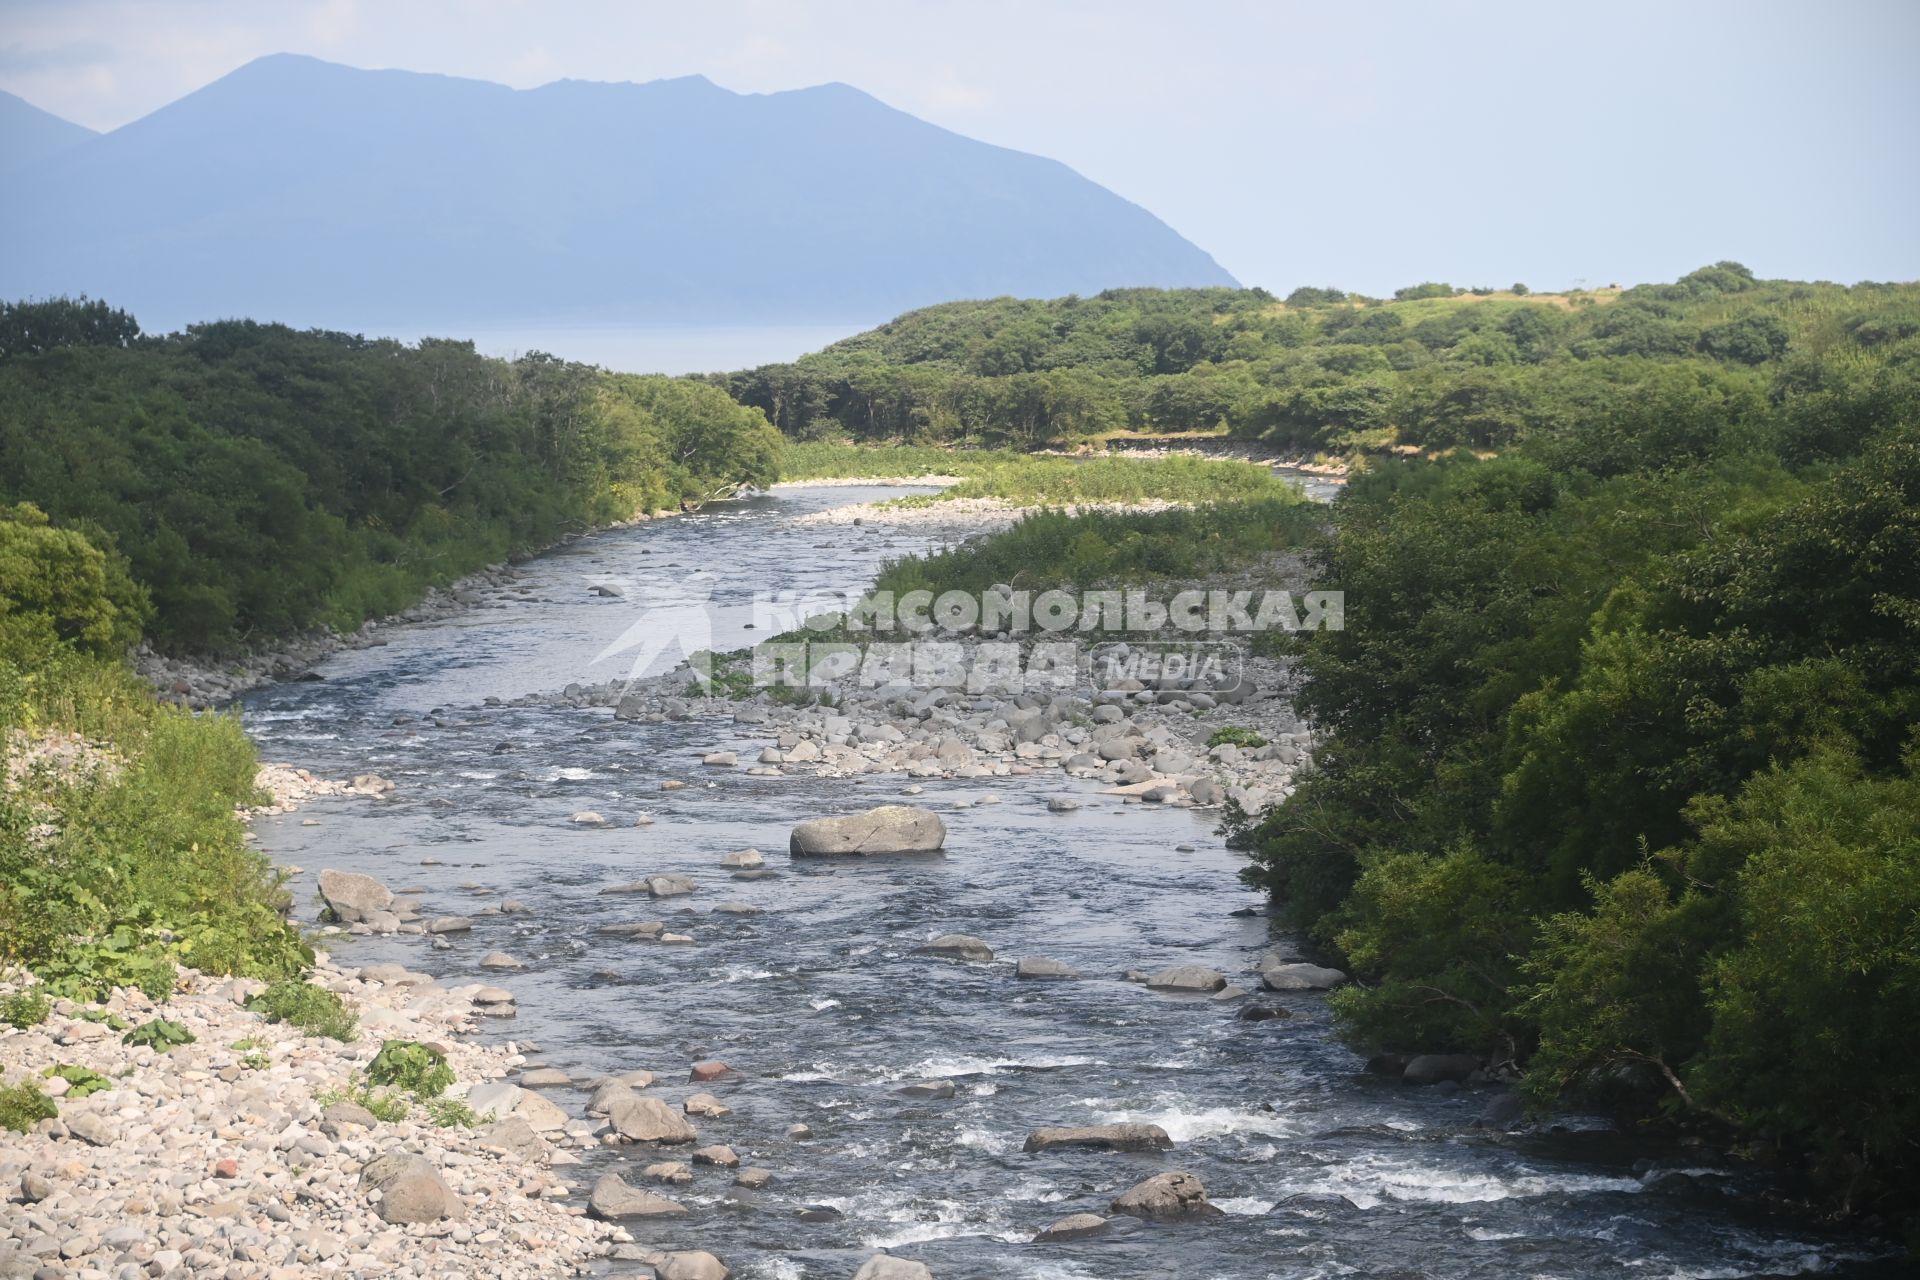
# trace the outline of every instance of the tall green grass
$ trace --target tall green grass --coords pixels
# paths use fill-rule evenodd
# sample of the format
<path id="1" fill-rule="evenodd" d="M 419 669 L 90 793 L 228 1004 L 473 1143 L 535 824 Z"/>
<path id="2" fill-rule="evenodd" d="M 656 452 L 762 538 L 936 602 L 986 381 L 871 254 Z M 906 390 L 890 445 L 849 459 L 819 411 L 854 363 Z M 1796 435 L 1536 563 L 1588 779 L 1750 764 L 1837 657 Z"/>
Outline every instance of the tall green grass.
<path id="1" fill-rule="evenodd" d="M 1029 514 L 1009 528 L 942 551 L 890 561 L 877 578 L 874 589 L 902 593 L 915 590 L 980 592 L 997 583 L 1028 590 L 1144 582 L 1254 569 L 1309 541 L 1327 522 L 1326 508 L 1284 496 L 1242 502 L 1144 512 L 1095 511 L 1073 514 L 1048 509 Z"/>

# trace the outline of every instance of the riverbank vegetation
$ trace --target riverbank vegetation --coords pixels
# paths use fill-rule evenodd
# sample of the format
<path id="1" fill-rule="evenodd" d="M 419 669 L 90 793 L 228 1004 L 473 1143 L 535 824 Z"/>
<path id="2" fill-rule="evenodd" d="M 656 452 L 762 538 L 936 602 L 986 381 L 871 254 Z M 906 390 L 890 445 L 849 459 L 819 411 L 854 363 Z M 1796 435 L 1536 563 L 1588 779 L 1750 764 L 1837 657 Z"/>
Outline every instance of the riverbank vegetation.
<path id="1" fill-rule="evenodd" d="M 1213 432 L 1304 454 L 1366 454 L 1397 448 L 1498 450 L 1537 432 L 1551 432 L 1651 393 L 1698 385 L 1728 399 L 1754 394 L 1814 362 L 1842 362 L 1920 334 L 1920 286 L 1762 281 L 1737 263 L 1719 263 L 1667 284 L 1554 294 L 1421 284 L 1382 301 L 1314 287 L 1279 299 L 1259 289 L 1111 290 L 1089 298 L 956 302 L 915 311 L 798 360 L 714 377 L 740 402 L 760 409 L 790 439 L 967 443 L 1027 449 L 1127 432 Z"/>
<path id="2" fill-rule="evenodd" d="M 247 846 L 235 806 L 255 801 L 255 753 L 236 716 L 199 716 L 161 704 L 124 661 L 125 646 L 138 632 L 146 605 L 122 556 L 94 545 L 83 531 L 56 527 L 34 507 L 0 508 L 0 565 L 9 589 L 0 595 L 0 745 L 4 745 L 4 786 L 0 788 L 0 963 L 28 966 L 53 993 L 84 1000 L 104 999 L 114 986 L 135 987 L 161 998 L 172 990 L 178 966 L 274 979 L 297 973 L 312 957 L 283 915 L 289 897 L 267 859 Z"/>
<path id="3" fill-rule="evenodd" d="M 427 588 L 591 527 L 709 499 L 777 476 L 779 439 L 758 415 L 694 380 L 617 375 L 535 354 L 511 362 L 480 356 L 470 343 L 430 339 L 413 344 L 243 321 L 204 324 L 164 337 L 142 337 L 134 320 L 99 303 L 60 301 L 0 305 L 0 504 L 27 501 L 123 557 L 152 604 L 146 632 L 161 647 L 208 652 L 320 624 L 347 628 L 414 603 Z"/>
<path id="4" fill-rule="evenodd" d="M 1920 1068 L 1910 1051 L 1920 1004 L 1920 330 L 1876 307 L 1848 317 L 1821 287 L 1796 315 L 1785 358 L 1670 368 L 1629 397 L 1567 398 L 1502 457 L 1384 463 L 1347 486 L 1317 560 L 1317 585 L 1344 590 L 1346 629 L 1304 639 L 1302 708 L 1317 730 L 1316 771 L 1249 830 L 1256 878 L 1318 943 L 1361 979 L 1334 998 L 1346 1034 L 1370 1051 L 1470 1050 L 1518 1067 L 1541 1104 L 1571 1094 L 1724 1131 L 1756 1151 L 1802 1160 L 1828 1204 L 1851 1213 L 1910 1209 L 1920 1178 Z M 1739 309 L 1694 313 L 1703 335 L 1741 322 Z M 1813 328 L 1830 333 L 1825 348 L 1790 351 Z"/>

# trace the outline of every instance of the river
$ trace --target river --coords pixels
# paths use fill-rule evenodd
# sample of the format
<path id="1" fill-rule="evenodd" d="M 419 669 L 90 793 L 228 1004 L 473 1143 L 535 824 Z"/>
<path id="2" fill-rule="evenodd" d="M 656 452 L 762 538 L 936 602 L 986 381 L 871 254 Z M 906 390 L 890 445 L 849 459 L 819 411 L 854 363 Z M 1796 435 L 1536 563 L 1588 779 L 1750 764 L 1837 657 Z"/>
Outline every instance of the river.
<path id="1" fill-rule="evenodd" d="M 1089 784 L 1078 812 L 1050 814 L 1041 800 L 1064 789 L 1060 776 L 923 783 L 950 828 L 944 859 L 790 864 L 784 849 L 793 822 L 896 799 L 905 778 L 783 779 L 700 767 L 701 751 L 758 748 L 726 716 L 665 723 L 615 722 L 608 711 L 487 704 L 619 673 L 594 659 L 632 620 L 632 603 L 589 595 L 588 581 L 713 570 L 726 607 L 760 589 L 859 588 L 884 559 L 924 545 L 925 532 L 792 523 L 797 515 L 901 490 L 801 488 L 584 539 L 531 562 L 517 588 L 455 618 L 393 630 L 386 645 L 336 654 L 313 681 L 270 686 L 247 697 L 243 714 L 264 755 L 335 776 L 376 771 L 398 783 L 389 800 L 326 800 L 255 826 L 274 858 L 305 868 L 299 916 L 313 919 L 312 875 L 324 866 L 366 872 L 423 897 L 429 916 L 520 898 L 529 914 L 483 916 L 445 951 L 418 937 L 342 939 L 334 953 L 347 963 L 394 960 L 462 983 L 487 978 L 479 957 L 500 948 L 529 966 L 505 977 L 521 1013 L 488 1034 L 539 1043 L 538 1061 L 580 1074 L 646 1068 L 661 1075 L 654 1093 L 678 1101 L 692 1060 L 723 1058 L 739 1075 L 713 1086 L 734 1114 L 699 1122 L 703 1142 L 725 1142 L 775 1177 L 766 1191 L 738 1192 L 720 1169 L 666 1192 L 694 1208 L 689 1219 L 632 1224 L 639 1240 L 713 1250 L 746 1278 L 840 1280 L 876 1247 L 921 1259 L 939 1276 L 1119 1280 L 1282 1277 L 1731 1277 L 1878 1272 L 1861 1243 L 1758 1208 L 1754 1175 L 1720 1170 L 1709 1156 L 1623 1137 L 1598 1118 L 1571 1116 L 1540 1132 L 1492 1135 L 1472 1127 L 1487 1094 L 1413 1089 L 1374 1076 L 1333 1037 L 1319 997 L 1289 997 L 1293 1019 L 1242 1022 L 1231 1003 L 1147 993 L 1120 973 L 1192 961 L 1243 975 L 1263 951 L 1290 941 L 1236 876 L 1241 864 L 1201 812 L 1103 803 Z M 1199 1175 L 1226 1217 L 1179 1226 L 1118 1222 L 1107 1236 L 1061 1244 L 1028 1244 L 1038 1229 L 1174 1167 Z M 1020 1151 L 1032 1127 L 1122 1120 L 1159 1123 L 1179 1144 L 1167 1155 Z M 598 890 L 654 872 L 683 872 L 700 882 L 692 898 L 655 903 Z M 980 935 L 1000 958 L 978 966 L 913 955 L 912 947 L 949 930 Z M 648 945 L 595 935 L 598 925 L 652 917 L 695 937 L 693 946 Z M 1016 982 L 1011 961 L 1035 953 L 1070 962 L 1088 976 L 1077 983 Z M 1651 1192 L 1632 1170 L 1638 1158 L 1700 1174 L 1693 1196 Z M 759 847 L 778 876 L 735 884 L 717 864 L 722 853 Z M 898 1086 L 932 1076 L 956 1082 L 952 1100 L 912 1100 Z M 644 1157 L 589 1152 L 581 1188 L 600 1172 Z M 753 639 L 737 606 L 715 639 L 723 646 Z M 603 830 L 568 824 L 584 808 L 615 819 Z M 728 899 L 764 909 L 758 916 L 710 913 Z M 837 1220 L 801 1221 L 800 1208 L 837 1208 Z M 584 1094 L 548 1094 L 578 1115 Z"/>

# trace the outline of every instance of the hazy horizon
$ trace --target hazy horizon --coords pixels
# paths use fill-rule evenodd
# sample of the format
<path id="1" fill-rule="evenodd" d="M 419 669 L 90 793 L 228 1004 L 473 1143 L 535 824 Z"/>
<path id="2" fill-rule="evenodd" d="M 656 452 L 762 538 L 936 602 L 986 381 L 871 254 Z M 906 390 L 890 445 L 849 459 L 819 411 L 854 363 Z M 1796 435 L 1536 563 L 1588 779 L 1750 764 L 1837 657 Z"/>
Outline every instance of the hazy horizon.
<path id="1" fill-rule="evenodd" d="M 841 81 L 955 133 L 1057 160 L 1163 219 L 1245 283 L 1281 291 L 1305 283 L 1378 293 L 1429 278 L 1461 285 L 1554 287 L 1670 279 L 1704 262 L 1733 257 L 1769 277 L 1850 281 L 1920 277 L 1920 239 L 1910 229 L 1920 176 L 1899 160 L 1920 117 L 1920 84 L 1908 71 L 1920 50 L 1920 6 L 1875 0 L 1819 7 L 1780 4 L 1620 5 L 1578 14 L 1483 2 L 1441 13 L 1420 5 L 1333 12 L 1297 5 L 1220 4 L 1176 21 L 1148 4 L 937 4 L 906 9 L 861 0 L 803 11 L 744 0 L 700 8 L 591 3 L 538 12 L 509 0 L 469 0 L 451 22 L 446 9 L 319 0 L 268 7 L 218 0 L 156 5 L 120 0 L 14 0 L 0 57 L 0 87 L 64 118 L 98 129 L 128 123 L 266 53 L 294 51 L 356 66 L 451 74 L 526 88 L 563 78 L 641 82 L 700 73 L 734 92 L 763 92 Z"/>

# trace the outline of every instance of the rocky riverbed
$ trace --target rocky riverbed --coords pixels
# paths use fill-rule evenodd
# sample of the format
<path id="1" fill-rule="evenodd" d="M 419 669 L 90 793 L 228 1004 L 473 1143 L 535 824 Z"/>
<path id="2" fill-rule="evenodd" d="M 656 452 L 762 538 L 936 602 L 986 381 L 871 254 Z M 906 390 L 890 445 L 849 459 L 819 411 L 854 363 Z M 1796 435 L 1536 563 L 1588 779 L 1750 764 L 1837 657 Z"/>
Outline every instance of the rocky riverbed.
<path id="1" fill-rule="evenodd" d="M 1312 756 L 1283 661 L 1252 656 L 1240 683 L 1012 695 L 835 687 L 830 705 L 694 697 L 683 682 L 645 682 L 609 698 L 602 656 L 634 621 L 633 584 L 697 568 L 722 570 L 715 649 L 751 643 L 745 593 L 791 586 L 859 588 L 884 559 L 925 547 L 924 530 L 800 523 L 806 513 L 895 495 L 796 490 L 578 543 L 527 565 L 469 609 L 386 633 L 387 645 L 334 652 L 309 679 L 263 686 L 242 707 L 265 756 L 307 771 L 299 811 L 259 814 L 254 831 L 279 862 L 298 867 L 295 911 L 333 957 L 319 976 L 361 1011 L 362 1040 L 342 1048 L 265 1024 L 202 979 L 183 999 L 228 1022 L 147 1066 L 185 1089 L 248 1087 L 240 1040 L 269 1034 L 268 1071 L 298 1058 L 273 1090 L 271 1136 L 216 1105 L 158 1109 L 138 1087 L 61 1103 L 64 1114 L 100 1105 L 132 1135 L 126 1160 L 210 1197 L 137 1219 L 156 1254 L 120 1260 L 132 1237 L 81 1257 L 99 1277 L 153 1275 L 157 1253 L 197 1241 L 210 1275 L 325 1274 L 323 1264 L 220 1252 L 227 1240 L 278 1248 L 277 1204 L 308 1225 L 338 1212 L 333 1274 L 512 1274 L 515 1229 L 540 1237 L 544 1271 L 792 1280 L 997 1276 L 1058 1280 L 1414 1274 L 1446 1280 L 1491 1276 L 1875 1274 L 1874 1249 L 1761 1207 L 1768 1177 L 1695 1147 L 1665 1146 L 1584 1115 L 1527 1121 L 1483 1063 L 1440 1055 L 1368 1063 L 1333 1036 L 1323 993 L 1345 976 L 1325 969 L 1235 876 L 1243 862 L 1216 834 L 1227 800 L 1284 794 Z M 463 1097 L 495 1120 L 474 1130 L 433 1128 L 422 1108 L 349 1139 L 326 1132 L 323 1100 L 396 1034 L 445 1045 Z M 114 1149 L 46 1131 L 27 1140 L 5 1211 L 44 1247 L 24 1273 L 73 1274 L 53 1197 L 27 1201 L 27 1160 L 120 1160 Z M 0 1054 L 34 1041 L 33 1067 L 84 1051 L 118 1070 L 119 1035 L 55 1044 L 75 1020 L 60 1014 L 43 1029 L 0 1037 Z M 414 1174 L 426 1188 L 401 1200 L 439 1205 L 434 1172 L 463 1215 L 398 1227 L 379 1217 L 387 1174 Z M 291 1124 L 334 1144 L 329 1202 L 278 1198 L 322 1158 L 277 1142 Z M 224 1158 L 272 1192 L 228 1218 L 197 1211 L 233 1199 L 213 1163 Z M 482 1135 L 518 1120 L 546 1147 L 545 1164 L 496 1154 Z M 1217 752 L 1207 740 L 1230 725 L 1266 742 Z M 146 1164 L 147 1123 L 179 1140 Z M 377 1267 L 343 1260 L 398 1240 Z"/>

